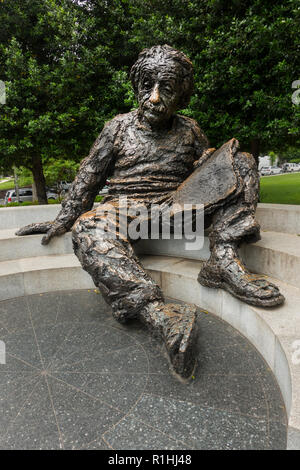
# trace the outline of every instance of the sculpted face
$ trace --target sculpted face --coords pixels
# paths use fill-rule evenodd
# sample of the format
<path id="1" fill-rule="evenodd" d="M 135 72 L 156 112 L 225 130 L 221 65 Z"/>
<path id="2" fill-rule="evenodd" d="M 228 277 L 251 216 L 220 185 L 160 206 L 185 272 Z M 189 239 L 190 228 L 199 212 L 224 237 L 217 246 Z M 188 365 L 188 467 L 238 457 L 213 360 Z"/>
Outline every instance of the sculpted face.
<path id="1" fill-rule="evenodd" d="M 138 89 L 139 110 L 143 117 L 148 121 L 151 126 L 159 126 L 169 122 L 170 118 L 177 111 L 180 95 L 180 86 L 179 81 L 180 73 L 179 66 L 173 61 L 165 61 L 161 63 L 155 63 L 155 58 L 145 63 L 141 71 Z"/>

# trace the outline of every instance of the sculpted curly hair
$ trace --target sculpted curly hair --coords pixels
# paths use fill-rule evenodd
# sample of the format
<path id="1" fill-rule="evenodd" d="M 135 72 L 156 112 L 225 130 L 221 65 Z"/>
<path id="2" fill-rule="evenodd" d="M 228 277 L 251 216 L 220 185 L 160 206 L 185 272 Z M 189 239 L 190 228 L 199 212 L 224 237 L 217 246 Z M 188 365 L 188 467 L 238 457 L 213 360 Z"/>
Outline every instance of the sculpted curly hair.
<path id="1" fill-rule="evenodd" d="M 193 66 L 189 58 L 183 53 L 174 49 L 168 45 L 157 45 L 159 46 L 154 46 L 148 49 L 144 49 L 139 55 L 137 60 L 131 69 L 130 77 L 134 91 L 137 97 L 138 91 L 138 86 L 142 69 L 145 64 L 149 62 L 173 61 L 178 63 L 180 66 L 180 71 L 181 75 L 179 78 L 179 82 L 181 83 L 182 91 L 181 97 L 179 102 L 178 109 L 184 109 L 189 103 L 194 87 L 193 70 Z"/>

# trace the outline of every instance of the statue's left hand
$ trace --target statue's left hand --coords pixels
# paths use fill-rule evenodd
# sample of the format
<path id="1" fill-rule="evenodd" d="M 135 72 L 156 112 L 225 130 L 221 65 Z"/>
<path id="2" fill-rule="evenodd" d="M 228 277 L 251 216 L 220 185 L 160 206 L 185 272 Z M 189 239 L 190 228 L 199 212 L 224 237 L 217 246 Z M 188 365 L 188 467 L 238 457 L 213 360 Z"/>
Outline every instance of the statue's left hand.
<path id="1" fill-rule="evenodd" d="M 14 235 L 21 236 L 34 234 L 43 233 L 47 233 L 50 229 L 53 224 L 53 222 L 49 221 L 48 222 L 34 223 L 25 226 L 16 231 Z"/>
<path id="2" fill-rule="evenodd" d="M 48 221 L 49 222 L 34 223 L 30 224 L 19 229 L 15 234 L 18 236 L 30 235 L 35 234 L 46 234 L 42 240 L 42 244 L 44 245 L 48 244 L 51 239 L 55 236 L 58 236 L 63 234 L 67 231 L 65 227 L 60 223 Z"/>
<path id="3" fill-rule="evenodd" d="M 208 159 L 216 150 L 216 148 L 207 148 L 202 154 L 199 160 L 195 161 L 194 164 L 194 169 L 198 168 L 202 163 Z"/>

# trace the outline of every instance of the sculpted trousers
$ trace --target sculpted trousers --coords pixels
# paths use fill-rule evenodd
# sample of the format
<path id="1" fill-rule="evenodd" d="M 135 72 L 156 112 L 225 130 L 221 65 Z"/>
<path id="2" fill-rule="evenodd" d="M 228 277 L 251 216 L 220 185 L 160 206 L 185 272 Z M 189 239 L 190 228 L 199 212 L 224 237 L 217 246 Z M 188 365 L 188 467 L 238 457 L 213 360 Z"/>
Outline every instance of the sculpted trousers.
<path id="1" fill-rule="evenodd" d="M 259 237 L 259 225 L 255 219 L 255 212 L 258 198 L 259 186 L 259 179 L 254 158 L 250 154 L 232 151 L 231 140 L 199 166 L 168 198 L 168 204 L 176 203 L 204 203 L 205 225 L 211 225 L 210 240 L 211 253 L 217 245 L 232 245 L 235 249 L 243 242 L 257 241 Z M 79 217 L 72 228 L 74 250 L 84 269 L 88 272 L 108 303 L 112 308 L 115 318 L 133 318 L 139 316 L 146 305 L 151 301 L 164 301 L 162 292 L 159 287 L 144 270 L 132 247 L 132 240 L 127 236 L 116 236 L 120 221 L 111 219 L 111 223 L 107 225 L 107 218 L 109 214 L 104 217 L 102 212 L 95 209 Z M 102 229 L 105 225 L 105 237 Z"/>

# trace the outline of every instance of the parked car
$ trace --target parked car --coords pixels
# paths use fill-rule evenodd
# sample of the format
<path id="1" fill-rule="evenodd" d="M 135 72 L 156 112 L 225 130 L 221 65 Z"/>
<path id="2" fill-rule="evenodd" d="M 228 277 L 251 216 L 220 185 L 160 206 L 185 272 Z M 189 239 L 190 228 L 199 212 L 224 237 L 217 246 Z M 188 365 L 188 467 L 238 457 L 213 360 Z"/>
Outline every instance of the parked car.
<path id="1" fill-rule="evenodd" d="M 271 167 L 262 167 L 260 170 L 260 175 L 263 176 L 269 175 L 273 174 L 271 172 Z"/>
<path id="2" fill-rule="evenodd" d="M 19 189 L 19 198 L 20 202 L 24 202 L 28 201 L 32 202 L 33 198 L 32 188 L 21 188 L 23 189 Z M 15 189 L 14 189 L 6 191 L 5 200 L 4 202 L 6 206 L 7 205 L 14 202 L 17 202 L 17 198 L 16 194 Z M 49 200 L 56 200 L 58 197 L 58 193 L 51 189 L 48 189 L 46 193 Z"/>
<path id="3" fill-rule="evenodd" d="M 58 199 L 59 196 L 55 189 L 48 189 L 46 195 L 47 193 L 47 199 L 50 200 L 54 200 Z"/>
<path id="4" fill-rule="evenodd" d="M 271 173 L 269 173 L 273 175 L 280 174 L 282 171 L 280 167 L 272 166 L 271 169 Z"/>
<path id="5" fill-rule="evenodd" d="M 62 198 L 67 194 L 72 183 L 69 183 L 65 181 L 58 181 L 51 186 L 53 187 L 46 187 L 47 191 L 52 191 L 50 192 L 56 193 L 56 200 L 58 197 Z"/>
<path id="6" fill-rule="evenodd" d="M 107 180 L 105 186 L 99 191 L 99 195 L 104 195 L 108 193 L 109 191 L 109 186 L 110 182 L 111 181 Z"/>
<path id="7" fill-rule="evenodd" d="M 297 163 L 284 163 L 282 167 L 284 172 L 295 172 L 300 171 L 300 165 Z"/>
<path id="8" fill-rule="evenodd" d="M 20 202 L 31 201 L 32 201 L 32 189 L 30 188 L 22 188 L 24 189 L 19 189 L 19 198 Z M 16 194 L 15 189 L 13 189 L 7 191 L 5 197 L 5 205 L 9 204 L 10 203 L 17 202 L 17 198 Z"/>
<path id="9" fill-rule="evenodd" d="M 64 193 L 68 192 L 69 189 L 72 183 L 69 183 L 65 181 L 59 181 L 58 183 L 57 181 L 56 187 L 58 191 L 58 192 L 62 193 L 63 191 Z"/>
<path id="10" fill-rule="evenodd" d="M 59 183 L 61 187 L 65 190 L 68 190 L 72 183 L 65 181 L 60 181 Z"/>

